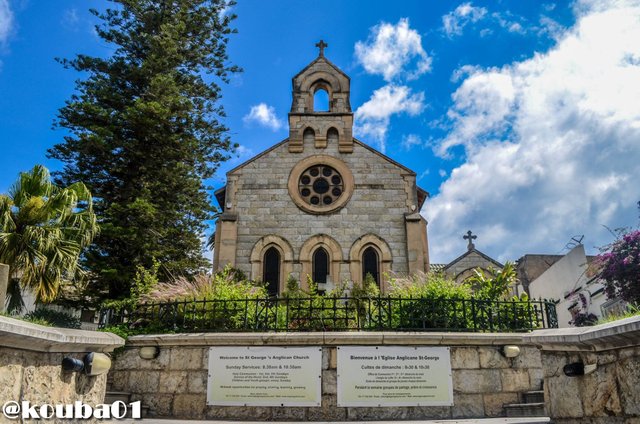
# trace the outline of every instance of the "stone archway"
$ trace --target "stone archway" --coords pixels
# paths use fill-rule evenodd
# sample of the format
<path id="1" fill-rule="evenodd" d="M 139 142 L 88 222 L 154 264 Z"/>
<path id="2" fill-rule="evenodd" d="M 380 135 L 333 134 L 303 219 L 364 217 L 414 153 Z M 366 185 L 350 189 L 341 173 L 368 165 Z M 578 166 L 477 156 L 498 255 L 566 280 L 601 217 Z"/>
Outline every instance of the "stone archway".
<path id="1" fill-rule="evenodd" d="M 250 258 L 251 268 L 251 274 L 250 278 L 256 280 L 262 280 L 264 271 L 264 256 L 267 250 L 273 247 L 277 250 L 280 256 L 280 264 L 278 288 L 278 293 L 282 293 L 285 289 L 285 284 L 288 277 L 293 272 L 293 250 L 289 242 L 280 236 L 274 235 L 268 235 L 259 239 L 255 244 L 252 250 Z"/>

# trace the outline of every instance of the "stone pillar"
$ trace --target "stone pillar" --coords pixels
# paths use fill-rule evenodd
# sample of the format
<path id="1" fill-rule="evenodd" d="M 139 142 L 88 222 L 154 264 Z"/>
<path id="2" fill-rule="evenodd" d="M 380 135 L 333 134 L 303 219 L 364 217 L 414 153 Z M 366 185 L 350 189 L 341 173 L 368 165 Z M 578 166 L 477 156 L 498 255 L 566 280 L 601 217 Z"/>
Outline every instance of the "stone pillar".
<path id="1" fill-rule="evenodd" d="M 232 213 L 223 213 L 219 218 L 219 232 L 216 236 L 215 254 L 217 258 L 215 271 L 222 269 L 228 264 L 232 266 L 236 266 L 237 225 L 238 214 Z"/>
<path id="2" fill-rule="evenodd" d="M 5 312 L 6 292 L 7 292 L 9 276 L 9 266 L 4 264 L 0 264 L 0 313 Z"/>
<path id="3" fill-rule="evenodd" d="M 419 213 L 405 215 L 405 220 L 407 239 L 407 256 L 409 272 L 411 274 L 418 272 L 428 272 L 428 257 L 426 233 L 426 222 Z"/>

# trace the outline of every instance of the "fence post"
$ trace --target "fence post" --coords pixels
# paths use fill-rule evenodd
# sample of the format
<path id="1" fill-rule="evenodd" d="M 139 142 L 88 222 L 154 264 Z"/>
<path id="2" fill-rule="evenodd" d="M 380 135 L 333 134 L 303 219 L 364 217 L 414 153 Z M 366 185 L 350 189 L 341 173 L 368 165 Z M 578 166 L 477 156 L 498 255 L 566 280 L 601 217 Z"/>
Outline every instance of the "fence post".
<path id="1" fill-rule="evenodd" d="M 5 312 L 6 292 L 7 294 L 9 275 L 9 266 L 4 264 L 0 264 L 0 313 Z"/>

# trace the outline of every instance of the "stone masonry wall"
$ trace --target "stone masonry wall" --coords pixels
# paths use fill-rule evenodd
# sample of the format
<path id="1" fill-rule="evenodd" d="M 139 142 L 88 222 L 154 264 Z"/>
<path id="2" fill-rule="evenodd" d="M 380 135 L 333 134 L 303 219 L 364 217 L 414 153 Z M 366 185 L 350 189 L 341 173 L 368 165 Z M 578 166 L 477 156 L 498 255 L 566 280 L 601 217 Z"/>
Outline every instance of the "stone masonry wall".
<path id="1" fill-rule="evenodd" d="M 29 401 L 33 404 L 54 404 L 58 403 L 69 404 L 79 400 L 91 405 L 103 403 L 106 384 L 106 374 L 90 378 L 82 373 L 63 373 L 61 367 L 62 360 L 66 355 L 82 359 L 83 354 L 47 353 L 0 347 L 0 406 L 8 401 Z"/>
<path id="2" fill-rule="evenodd" d="M 109 352 L 125 343 L 122 338 L 109 333 L 46 327 L 6 317 L 0 315 L 0 406 L 9 401 L 29 401 L 32 405 L 51 404 L 70 404 L 76 401 L 82 401 L 87 404 L 94 405 L 103 403 L 106 389 L 107 374 L 91 377 L 78 373 L 67 373 L 62 371 L 61 365 L 63 357 L 71 357 L 82 359 L 87 352 Z M 0 423 L 17 421 L 10 421 L 0 414 Z"/>
<path id="3" fill-rule="evenodd" d="M 261 237 L 272 234 L 280 235 L 291 244 L 294 254 L 294 275 L 298 278 L 301 271 L 299 254 L 303 243 L 313 235 L 324 233 L 334 238 L 340 244 L 344 261 L 340 268 L 340 281 L 351 279 L 348 262 L 350 249 L 353 243 L 364 234 L 373 233 L 386 241 L 391 249 L 393 259 L 392 270 L 401 273 L 408 272 L 405 219 L 407 193 L 402 175 L 406 171 L 355 142 L 353 154 L 340 154 L 336 144 L 330 144 L 324 149 L 316 149 L 311 145 L 305 145 L 303 154 L 291 154 L 284 143 L 230 175 L 241 175 L 236 181 L 236 187 L 228 187 L 226 196 L 234 196 L 234 209 L 238 214 L 238 238 L 235 265 L 250 275 L 251 267 L 249 261 L 253 247 Z M 303 212 L 294 203 L 288 193 L 287 184 L 290 173 L 295 164 L 306 157 L 319 154 L 328 155 L 339 158 L 350 168 L 355 180 L 355 188 L 351 199 L 339 212 L 326 215 L 315 215 Z"/>
<path id="4" fill-rule="evenodd" d="M 542 350 L 542 363 L 544 371 L 544 386 L 547 412 L 555 424 L 640 424 L 640 316 L 591 327 L 535 331 L 528 337 L 528 341 L 539 345 Z M 564 365 L 580 362 L 586 365 L 597 364 L 595 371 L 587 375 L 570 377 L 566 376 L 563 371 Z"/>
<path id="5" fill-rule="evenodd" d="M 150 408 L 150 414 L 160 417 L 232 420 L 275 420 L 342 421 L 476 417 L 493 417 L 504 416 L 503 404 L 519 402 L 519 393 L 531 390 L 540 390 L 543 376 L 539 350 L 533 346 L 521 346 L 521 355 L 513 359 L 506 359 L 498 352 L 498 346 L 473 344 L 493 343 L 499 335 L 472 335 L 467 346 L 451 346 L 451 363 L 453 375 L 454 407 L 337 407 L 336 384 L 336 345 L 324 343 L 322 359 L 322 407 L 258 407 L 206 406 L 206 390 L 208 355 L 209 346 L 193 346 L 194 342 L 202 345 L 201 335 L 174 335 L 161 342 L 160 355 L 155 360 L 141 360 L 138 355 L 138 347 L 153 338 L 156 344 L 164 336 L 138 336 L 133 338 L 126 351 L 117 358 L 113 372 L 112 389 L 132 393 L 132 400 L 139 400 Z M 267 340 L 270 336 L 258 334 L 247 336 L 243 334 L 230 344 L 251 343 L 266 345 L 316 345 L 323 340 L 322 335 L 302 334 L 287 334 L 288 343 L 282 340 Z M 394 343 L 404 345 L 432 343 L 438 346 L 443 336 L 436 334 L 397 337 Z M 355 344 L 364 337 L 371 339 L 370 335 L 343 334 L 341 345 Z M 206 341 L 210 345 L 225 345 L 225 337 L 215 341 Z"/>
<path id="6" fill-rule="evenodd" d="M 549 416 L 554 417 L 554 423 L 578 424 L 586 423 L 599 424 L 622 423 L 640 423 L 640 348 L 636 347 L 597 353 L 544 352 L 542 359 L 545 372 L 545 394 Z M 580 377 L 566 377 L 562 370 L 564 365 L 582 360 L 587 363 L 598 363 L 598 368 L 591 374 Z"/>

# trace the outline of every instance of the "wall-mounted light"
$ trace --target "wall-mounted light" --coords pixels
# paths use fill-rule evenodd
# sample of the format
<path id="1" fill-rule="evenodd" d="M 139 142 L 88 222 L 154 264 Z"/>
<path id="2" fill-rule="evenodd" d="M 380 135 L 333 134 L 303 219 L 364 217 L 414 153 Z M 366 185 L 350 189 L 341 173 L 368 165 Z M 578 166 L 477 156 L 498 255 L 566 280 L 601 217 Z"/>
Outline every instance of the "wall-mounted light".
<path id="1" fill-rule="evenodd" d="M 82 360 L 74 358 L 68 357 L 63 358 L 62 363 L 62 370 L 69 372 L 83 372 L 87 375 L 94 376 L 100 375 L 108 372 L 111 366 L 111 360 L 109 356 L 102 353 L 91 352 L 86 354 Z"/>
<path id="2" fill-rule="evenodd" d="M 563 367 L 563 371 L 566 376 L 573 377 L 587 375 L 595 371 L 597 367 L 597 364 L 592 364 L 586 365 L 582 362 L 576 362 L 574 363 L 568 364 Z"/>
<path id="3" fill-rule="evenodd" d="M 499 350 L 502 355 L 507 358 L 513 358 L 519 356 L 520 352 L 520 348 L 518 346 L 512 345 L 505 345 Z"/>
<path id="4" fill-rule="evenodd" d="M 139 357 L 142 359 L 151 360 L 149 359 L 154 359 L 158 357 L 160 353 L 160 348 L 157 346 L 144 346 L 146 347 L 141 347 L 139 350 Z"/>

